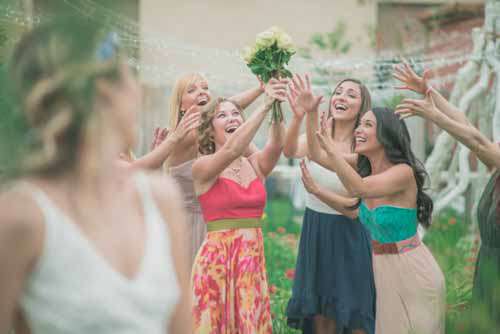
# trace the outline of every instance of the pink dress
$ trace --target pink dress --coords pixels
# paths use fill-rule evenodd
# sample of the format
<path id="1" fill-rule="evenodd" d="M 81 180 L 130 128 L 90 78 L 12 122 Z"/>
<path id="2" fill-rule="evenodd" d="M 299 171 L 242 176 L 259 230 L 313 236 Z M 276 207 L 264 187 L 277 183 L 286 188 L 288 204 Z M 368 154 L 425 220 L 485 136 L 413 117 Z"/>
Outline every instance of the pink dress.
<path id="1" fill-rule="evenodd" d="M 192 275 L 193 297 L 194 333 L 234 334 L 272 333 L 272 323 L 270 311 L 270 303 L 265 265 L 264 244 L 261 228 L 232 228 L 208 232 L 195 260 Z M 205 193 L 198 197 L 205 221 L 210 222 L 226 219 L 262 218 L 266 200 L 266 192 L 262 181 L 257 177 L 246 188 L 231 179 L 219 177 L 215 184 Z"/>

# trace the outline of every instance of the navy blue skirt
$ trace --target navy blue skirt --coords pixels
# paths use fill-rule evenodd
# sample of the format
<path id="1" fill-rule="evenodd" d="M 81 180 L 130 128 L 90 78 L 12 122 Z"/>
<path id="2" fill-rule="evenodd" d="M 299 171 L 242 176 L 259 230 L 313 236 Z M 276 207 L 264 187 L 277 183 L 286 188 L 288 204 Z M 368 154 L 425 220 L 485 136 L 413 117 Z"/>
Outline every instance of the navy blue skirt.
<path id="1" fill-rule="evenodd" d="M 375 300 L 376 296 L 372 263 L 371 241 L 367 230 L 357 219 L 353 220 L 345 216 L 316 212 L 306 207 L 301 234 L 292 295 L 287 307 L 288 325 L 293 328 L 300 329 L 305 333 L 313 333 L 313 321 L 316 314 L 332 319 L 336 322 L 337 333 L 348 333 L 353 330 L 362 329 L 368 334 L 373 334 L 375 330 Z"/>

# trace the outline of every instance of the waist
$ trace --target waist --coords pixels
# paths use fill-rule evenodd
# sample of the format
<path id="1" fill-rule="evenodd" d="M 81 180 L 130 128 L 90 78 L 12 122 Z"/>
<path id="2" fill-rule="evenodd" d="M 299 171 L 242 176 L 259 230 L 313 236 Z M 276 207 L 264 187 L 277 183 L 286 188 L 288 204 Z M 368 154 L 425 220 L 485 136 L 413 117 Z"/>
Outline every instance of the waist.
<path id="1" fill-rule="evenodd" d="M 372 247 L 374 255 L 393 254 L 401 254 L 409 251 L 418 247 L 421 243 L 419 236 L 416 233 L 413 237 L 397 242 L 385 243 L 381 243 L 375 240 L 372 240 Z"/>
<path id="2" fill-rule="evenodd" d="M 340 214 L 338 211 L 332 208 L 320 200 L 314 195 L 307 192 L 306 197 L 306 207 L 311 209 L 317 212 L 332 214 Z"/>
<path id="3" fill-rule="evenodd" d="M 211 221 L 207 222 L 207 231 L 210 232 L 230 229 L 253 228 L 262 228 L 262 220 L 259 218 L 239 218 L 237 219 L 224 219 Z"/>

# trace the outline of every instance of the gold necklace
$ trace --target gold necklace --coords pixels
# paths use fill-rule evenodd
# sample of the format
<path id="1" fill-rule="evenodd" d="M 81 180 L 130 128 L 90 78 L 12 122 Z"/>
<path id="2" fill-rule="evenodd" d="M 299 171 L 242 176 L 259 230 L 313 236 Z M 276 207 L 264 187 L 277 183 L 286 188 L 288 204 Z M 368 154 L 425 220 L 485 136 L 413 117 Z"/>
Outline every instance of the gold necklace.
<path id="1" fill-rule="evenodd" d="M 232 170 L 232 171 L 235 176 L 236 176 L 237 180 L 237 182 L 241 184 L 242 180 L 240 173 L 242 166 L 242 159 L 240 156 L 239 161 L 239 167 L 233 167 L 232 165 L 228 167 Z"/>

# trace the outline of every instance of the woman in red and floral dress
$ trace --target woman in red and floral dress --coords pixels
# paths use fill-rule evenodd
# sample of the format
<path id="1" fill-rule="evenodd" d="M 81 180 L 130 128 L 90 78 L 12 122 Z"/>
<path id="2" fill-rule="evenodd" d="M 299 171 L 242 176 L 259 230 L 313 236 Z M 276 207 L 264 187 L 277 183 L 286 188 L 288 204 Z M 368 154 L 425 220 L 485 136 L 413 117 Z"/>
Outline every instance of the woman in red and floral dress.
<path id="1" fill-rule="evenodd" d="M 201 115 L 199 146 L 202 155 L 193 165 L 194 183 L 208 232 L 195 259 L 192 276 L 193 294 L 193 309 L 195 333 L 232 333 L 247 334 L 272 333 L 272 326 L 261 223 L 266 199 L 264 179 L 272 170 L 280 157 L 284 140 L 284 123 L 272 123 L 267 145 L 246 159 L 243 155 L 257 131 L 269 112 L 275 100 L 283 101 L 286 97 L 286 83 L 275 83 L 266 87 L 266 99 L 264 104 L 245 122 L 240 109 L 233 101 L 219 99 Z"/>

